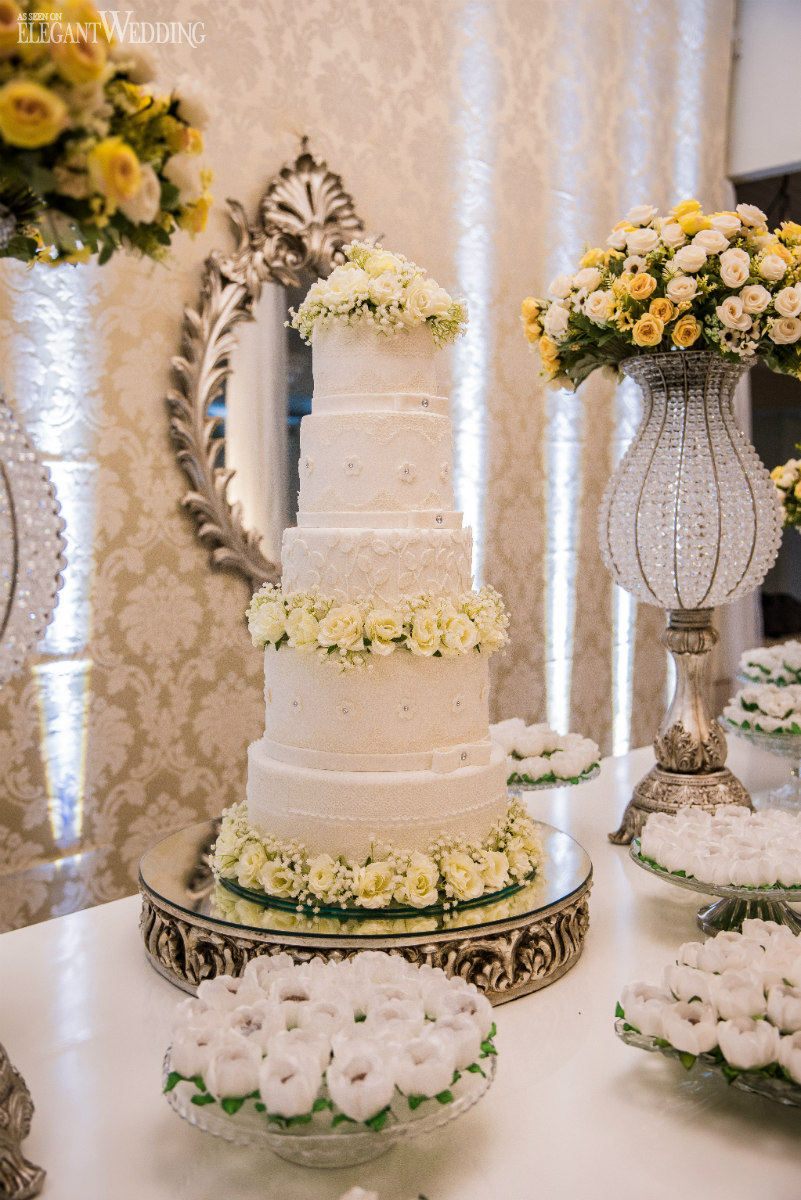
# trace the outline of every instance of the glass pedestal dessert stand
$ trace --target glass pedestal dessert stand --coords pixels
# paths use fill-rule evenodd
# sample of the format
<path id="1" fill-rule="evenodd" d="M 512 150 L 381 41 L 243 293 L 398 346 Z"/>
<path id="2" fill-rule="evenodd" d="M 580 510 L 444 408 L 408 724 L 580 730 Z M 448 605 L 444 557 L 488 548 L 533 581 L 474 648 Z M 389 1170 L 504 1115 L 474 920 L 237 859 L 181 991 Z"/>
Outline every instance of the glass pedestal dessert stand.
<path id="1" fill-rule="evenodd" d="M 510 776 L 508 782 L 508 789 L 510 796 L 520 797 L 524 792 L 537 791 L 555 788 L 572 787 L 588 782 L 598 777 L 600 773 L 600 763 L 596 765 L 576 779 L 562 779 L 558 778 L 542 779 L 535 781 L 528 780 L 524 777 L 517 777 L 517 781 L 513 782 L 514 776 Z"/>
<path id="2" fill-rule="evenodd" d="M 205 821 L 168 836 L 144 855 L 140 864 L 139 886 L 142 897 L 140 927 L 149 961 L 166 979 L 192 994 L 202 980 L 225 974 L 240 975 L 251 957 L 288 952 L 297 963 L 316 958 L 342 960 L 362 950 L 380 950 L 401 955 L 412 963 L 434 965 L 475 984 L 496 1005 L 554 983 L 579 960 L 589 922 L 588 902 L 593 866 L 585 850 L 567 834 L 537 821 L 545 849 L 544 864 L 531 884 L 504 898 L 433 916 L 422 910 L 412 918 L 394 919 L 379 912 L 369 919 L 351 919 L 348 914 L 312 916 L 275 908 L 261 908 L 217 886 L 205 862 L 217 834 L 217 821 Z"/>
<path id="3" fill-rule="evenodd" d="M 781 732 L 771 733 L 743 728 L 725 718 L 721 718 L 720 723 L 729 732 L 748 741 L 752 744 L 792 763 L 789 782 L 782 786 L 772 790 L 760 798 L 757 807 L 778 807 L 801 813 L 801 735 Z"/>
<path id="4" fill-rule="evenodd" d="M 754 918 L 786 925 L 796 934 L 801 933 L 801 916 L 788 906 L 792 902 L 801 903 L 801 888 L 753 888 L 730 885 L 717 885 L 678 875 L 655 865 L 640 856 L 640 840 L 635 838 L 630 847 L 630 856 L 637 866 L 668 883 L 709 896 L 717 896 L 717 901 L 699 908 L 696 922 L 703 932 L 711 936 L 723 931 L 739 930 L 744 920 Z"/>

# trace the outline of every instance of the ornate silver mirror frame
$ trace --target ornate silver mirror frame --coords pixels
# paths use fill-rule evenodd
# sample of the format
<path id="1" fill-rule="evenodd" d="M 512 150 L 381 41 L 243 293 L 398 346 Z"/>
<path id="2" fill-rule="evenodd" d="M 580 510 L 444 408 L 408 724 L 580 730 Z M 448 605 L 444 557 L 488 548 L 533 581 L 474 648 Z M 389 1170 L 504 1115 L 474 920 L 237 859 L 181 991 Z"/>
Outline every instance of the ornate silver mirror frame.
<path id="1" fill-rule="evenodd" d="M 229 502 L 227 492 L 235 469 L 215 465 L 220 453 L 219 417 L 209 415 L 209 406 L 218 398 L 231 371 L 231 357 L 237 346 L 236 325 L 254 319 L 254 309 L 266 281 L 296 287 L 308 273 L 325 276 L 344 259 L 341 247 L 365 231 L 350 195 L 344 190 L 341 179 L 310 153 L 304 136 L 298 158 L 284 166 L 268 185 L 251 225 L 240 203 L 227 200 L 238 245 L 230 255 L 215 250 L 205 261 L 198 308 L 185 308 L 181 352 L 171 360 L 175 384 L 167 394 L 171 437 L 178 462 L 192 485 L 181 502 L 195 520 L 198 539 L 209 548 L 212 566 L 240 571 L 254 586 L 280 579 L 280 564 L 267 560 L 260 549 L 261 532 L 245 528 L 241 504 Z"/>

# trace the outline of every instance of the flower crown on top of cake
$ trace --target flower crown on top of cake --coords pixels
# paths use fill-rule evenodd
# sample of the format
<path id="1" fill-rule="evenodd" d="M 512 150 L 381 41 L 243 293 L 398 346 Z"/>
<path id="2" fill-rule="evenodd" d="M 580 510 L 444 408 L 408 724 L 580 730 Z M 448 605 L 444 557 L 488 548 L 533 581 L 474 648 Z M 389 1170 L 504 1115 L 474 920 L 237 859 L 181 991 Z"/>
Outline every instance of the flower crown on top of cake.
<path id="1" fill-rule="evenodd" d="M 424 325 L 428 327 L 437 345 L 445 346 L 466 331 L 467 307 L 465 300 L 455 299 L 421 268 L 401 255 L 387 251 L 379 244 L 355 241 L 343 247 L 346 262 L 334 268 L 329 276 L 314 283 L 297 311 L 290 310 L 291 320 L 288 324 L 297 330 L 307 344 L 311 342 L 314 329 L 337 323 L 350 325 L 363 322 L 387 334 Z"/>
<path id="2" fill-rule="evenodd" d="M 691 199 L 677 205 L 664 217 L 650 204 L 632 208 L 607 239 L 607 248 L 587 249 L 575 274 L 558 274 L 549 287 L 550 299 L 525 298 L 522 313 L 525 337 L 539 349 L 546 378 L 556 387 L 575 388 L 598 367 L 618 369 L 621 361 L 636 354 L 692 349 L 713 350 L 730 362 L 763 360 L 770 369 L 797 376 L 801 373 L 801 225 L 787 221 L 771 233 L 764 213 L 754 205 L 741 204 L 734 210 L 705 214 L 697 200 Z"/>

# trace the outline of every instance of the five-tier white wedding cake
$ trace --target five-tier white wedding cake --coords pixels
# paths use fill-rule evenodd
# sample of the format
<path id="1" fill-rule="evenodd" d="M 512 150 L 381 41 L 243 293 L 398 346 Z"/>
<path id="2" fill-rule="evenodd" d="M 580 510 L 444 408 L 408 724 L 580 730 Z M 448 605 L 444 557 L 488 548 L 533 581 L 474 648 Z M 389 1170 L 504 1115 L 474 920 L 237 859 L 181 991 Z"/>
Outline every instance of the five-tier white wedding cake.
<path id="1" fill-rule="evenodd" d="M 520 882 L 534 872 L 541 852 L 535 831 L 520 807 L 507 799 L 505 752 L 488 735 L 488 655 L 505 644 L 507 622 L 500 599 L 492 589 L 471 590 L 471 534 L 454 508 L 451 421 L 436 382 L 436 347 L 460 333 L 467 313 L 415 265 L 376 246 L 346 247 L 348 262 L 314 286 L 293 322 L 313 343 L 314 383 L 312 414 L 302 419 L 298 527 L 285 530 L 282 552 L 282 587 L 264 586 L 255 596 L 248 614 L 254 643 L 265 648 L 266 733 L 248 749 L 247 801 L 226 813 L 214 863 L 219 875 L 248 889 L 309 904 L 384 908 L 393 903 L 422 907 L 471 900 Z"/>

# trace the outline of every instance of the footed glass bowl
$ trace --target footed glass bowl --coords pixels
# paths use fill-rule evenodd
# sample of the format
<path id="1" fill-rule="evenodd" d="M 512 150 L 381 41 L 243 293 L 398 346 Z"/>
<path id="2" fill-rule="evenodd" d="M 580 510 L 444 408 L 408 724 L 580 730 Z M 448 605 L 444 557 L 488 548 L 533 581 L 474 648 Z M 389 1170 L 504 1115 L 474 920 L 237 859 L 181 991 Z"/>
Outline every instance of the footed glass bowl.
<path id="1" fill-rule="evenodd" d="M 192 1103 L 191 1096 L 197 1094 L 191 1081 L 182 1081 L 165 1093 L 168 1103 L 182 1118 L 203 1131 L 239 1145 L 268 1148 L 281 1158 L 300 1165 L 322 1168 L 336 1168 L 355 1165 L 381 1157 L 397 1143 L 434 1130 L 469 1110 L 486 1092 L 495 1078 L 496 1056 L 489 1056 L 481 1060 L 483 1074 L 464 1071 L 450 1089 L 454 1100 L 443 1104 L 433 1097 L 414 1109 L 410 1108 L 406 1097 L 396 1091 L 387 1122 L 377 1132 L 361 1124 L 345 1122 L 332 1128 L 330 1111 L 314 1114 L 310 1123 L 283 1129 L 267 1121 L 266 1114 L 256 1111 L 253 1100 L 248 1100 L 236 1114 L 228 1115 L 218 1103 L 199 1106 Z M 169 1050 L 163 1064 L 163 1086 L 167 1081 L 169 1069 Z"/>
<path id="2" fill-rule="evenodd" d="M 790 733 L 766 733 L 761 731 L 746 729 L 722 716 L 718 721 L 726 730 L 779 757 L 787 759 L 792 763 L 790 771 L 790 781 L 784 785 L 769 792 L 760 802 L 759 807 L 779 807 L 801 812 L 801 735 Z"/>

